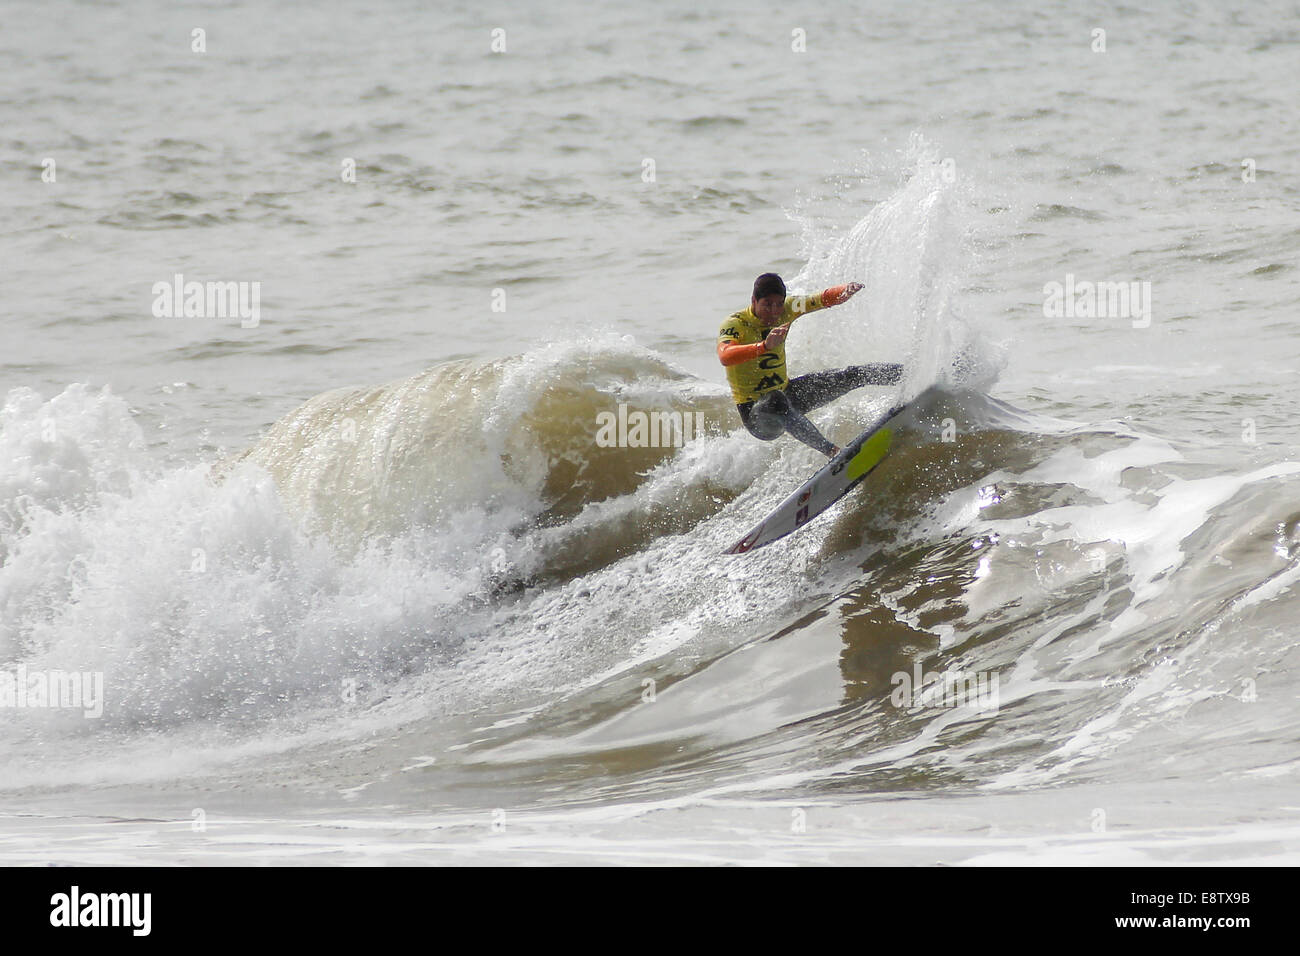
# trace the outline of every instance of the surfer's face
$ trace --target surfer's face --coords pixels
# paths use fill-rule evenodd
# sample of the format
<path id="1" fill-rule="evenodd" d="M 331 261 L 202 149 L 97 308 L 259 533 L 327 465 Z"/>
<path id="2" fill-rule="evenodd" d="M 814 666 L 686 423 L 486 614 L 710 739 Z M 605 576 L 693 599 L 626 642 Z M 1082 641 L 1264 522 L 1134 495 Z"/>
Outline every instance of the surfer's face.
<path id="1" fill-rule="evenodd" d="M 773 325 L 782 317 L 784 310 L 784 297 L 779 295 L 772 295 L 759 299 L 751 299 L 751 307 L 754 314 L 763 325 Z"/>

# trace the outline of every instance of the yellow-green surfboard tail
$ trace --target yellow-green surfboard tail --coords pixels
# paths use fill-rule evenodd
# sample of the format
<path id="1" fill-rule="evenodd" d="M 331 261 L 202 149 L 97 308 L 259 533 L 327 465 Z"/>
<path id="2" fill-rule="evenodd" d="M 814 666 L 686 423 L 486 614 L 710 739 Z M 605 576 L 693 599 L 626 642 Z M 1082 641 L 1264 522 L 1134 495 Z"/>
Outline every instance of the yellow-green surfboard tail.
<path id="1" fill-rule="evenodd" d="M 855 481 L 866 474 L 883 460 L 890 448 L 892 437 L 892 429 L 883 428 L 871 436 L 847 465 L 846 472 L 847 478 L 851 481 Z"/>

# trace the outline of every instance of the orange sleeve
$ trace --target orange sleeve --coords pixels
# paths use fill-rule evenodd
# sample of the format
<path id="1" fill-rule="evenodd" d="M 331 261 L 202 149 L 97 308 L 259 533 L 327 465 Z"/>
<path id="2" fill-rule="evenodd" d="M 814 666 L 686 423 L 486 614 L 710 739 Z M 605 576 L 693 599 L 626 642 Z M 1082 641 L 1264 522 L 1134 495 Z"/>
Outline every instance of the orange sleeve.
<path id="1" fill-rule="evenodd" d="M 727 367 L 737 365 L 756 358 L 766 350 L 764 342 L 745 344 L 722 342 L 717 345 L 717 355 L 722 365 Z"/>
<path id="2" fill-rule="evenodd" d="M 827 288 L 821 295 L 822 304 L 827 307 L 839 305 L 848 298 L 845 294 L 847 290 L 847 284 Z"/>

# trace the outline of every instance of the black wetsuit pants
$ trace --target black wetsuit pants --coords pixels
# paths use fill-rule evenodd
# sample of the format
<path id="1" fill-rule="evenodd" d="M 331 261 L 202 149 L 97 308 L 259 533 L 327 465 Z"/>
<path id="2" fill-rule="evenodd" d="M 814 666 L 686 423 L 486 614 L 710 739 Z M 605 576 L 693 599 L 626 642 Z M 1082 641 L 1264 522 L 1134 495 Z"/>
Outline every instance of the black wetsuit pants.
<path id="1" fill-rule="evenodd" d="M 770 392 L 755 401 L 737 405 L 742 422 L 750 433 L 761 440 L 772 440 L 787 432 L 801 442 L 828 456 L 832 454 L 834 447 L 805 416 L 807 412 L 830 403 L 852 390 L 867 385 L 888 385 L 898 382 L 902 374 L 902 366 L 894 363 L 876 363 L 814 373 L 792 379 L 784 390 Z"/>

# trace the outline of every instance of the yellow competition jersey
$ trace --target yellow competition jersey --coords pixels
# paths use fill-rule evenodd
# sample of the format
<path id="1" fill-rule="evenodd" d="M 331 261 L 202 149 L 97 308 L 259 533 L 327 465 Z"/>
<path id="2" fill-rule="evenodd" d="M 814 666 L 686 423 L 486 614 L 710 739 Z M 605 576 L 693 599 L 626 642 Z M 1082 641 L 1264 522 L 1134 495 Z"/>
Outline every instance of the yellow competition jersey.
<path id="1" fill-rule="evenodd" d="M 785 356 L 785 342 L 767 350 L 754 359 L 725 367 L 727 376 L 736 405 L 754 401 L 771 391 L 784 389 L 788 383 Z M 718 335 L 718 345 L 759 343 L 763 341 L 771 328 L 791 323 L 801 316 L 825 308 L 822 294 L 802 296 L 786 296 L 783 317 L 771 327 L 764 327 L 753 313 L 752 308 L 733 313 L 723 322 Z"/>

